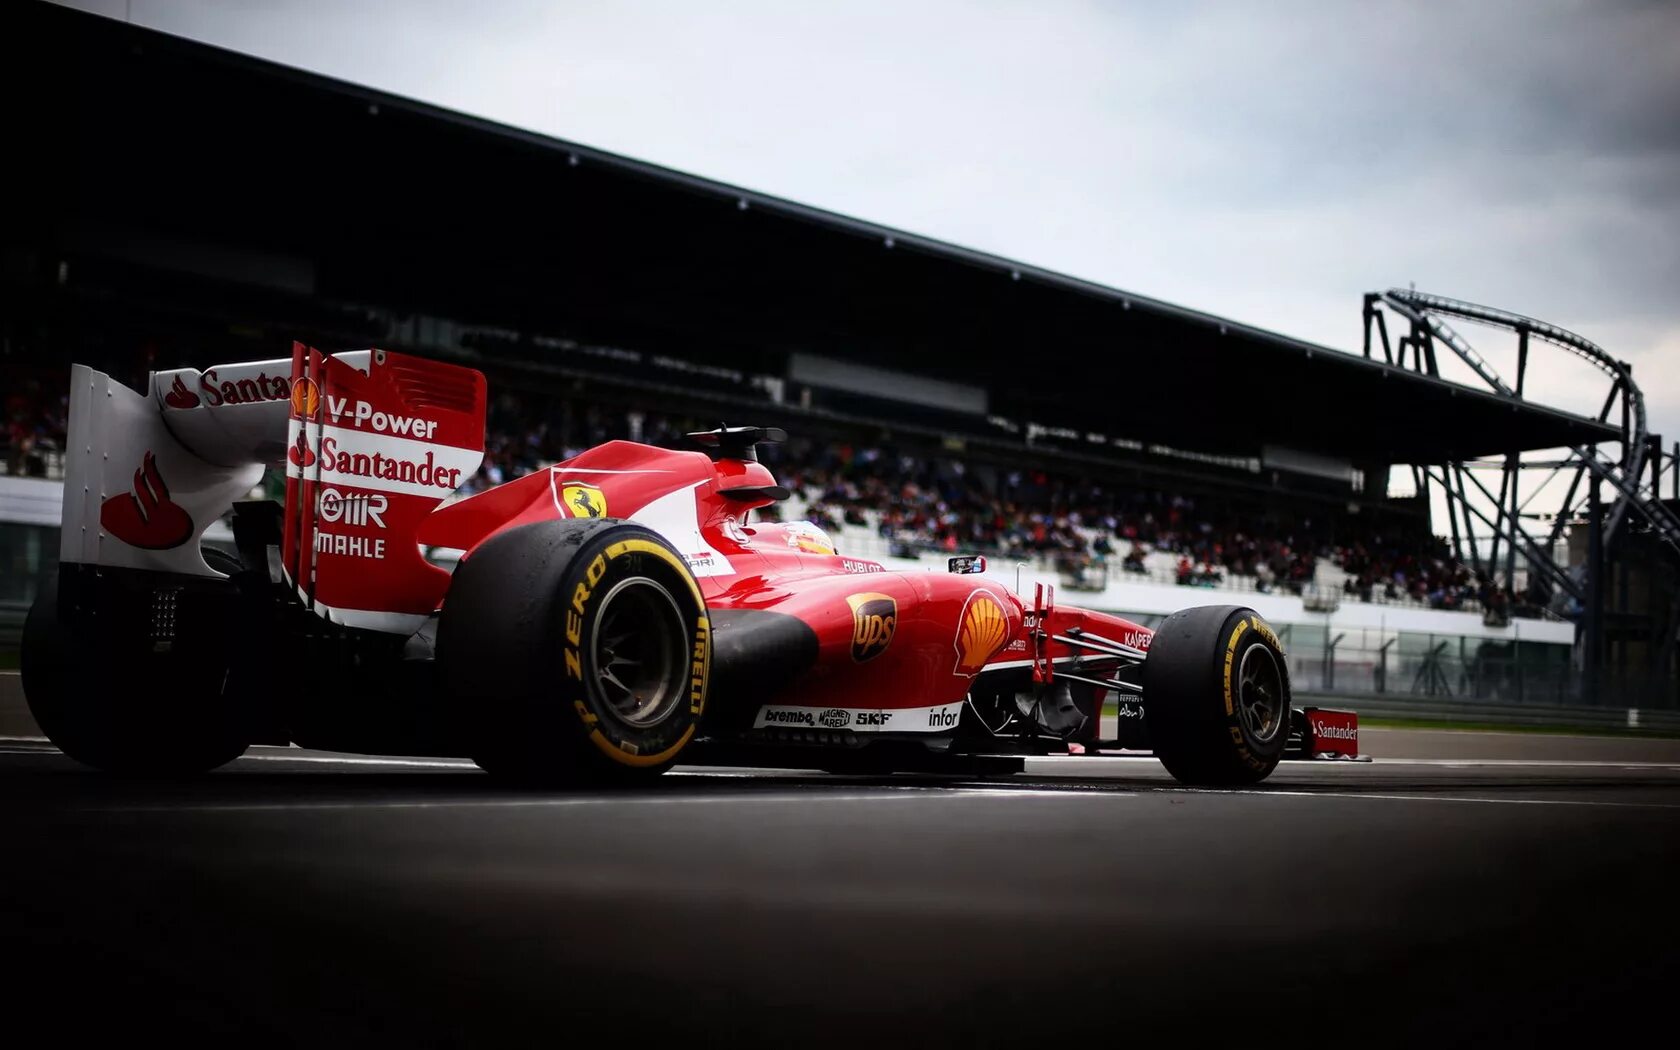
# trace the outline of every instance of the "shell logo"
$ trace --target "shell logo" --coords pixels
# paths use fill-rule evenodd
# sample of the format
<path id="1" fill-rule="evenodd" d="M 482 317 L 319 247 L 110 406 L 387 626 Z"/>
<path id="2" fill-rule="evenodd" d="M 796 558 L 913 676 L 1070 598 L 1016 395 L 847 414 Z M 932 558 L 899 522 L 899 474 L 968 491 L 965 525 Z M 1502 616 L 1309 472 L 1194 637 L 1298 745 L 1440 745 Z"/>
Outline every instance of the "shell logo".
<path id="1" fill-rule="evenodd" d="M 969 597 L 959 618 L 959 624 L 954 646 L 958 656 L 953 674 L 968 677 L 976 676 L 990 658 L 1004 646 L 1008 632 L 1008 621 L 1002 606 L 990 592 L 976 589 Z"/>
<path id="2" fill-rule="evenodd" d="M 290 398 L 291 404 L 291 412 L 294 416 L 307 419 L 316 417 L 319 406 L 319 391 L 313 380 L 306 378 L 299 378 L 293 381 Z"/>

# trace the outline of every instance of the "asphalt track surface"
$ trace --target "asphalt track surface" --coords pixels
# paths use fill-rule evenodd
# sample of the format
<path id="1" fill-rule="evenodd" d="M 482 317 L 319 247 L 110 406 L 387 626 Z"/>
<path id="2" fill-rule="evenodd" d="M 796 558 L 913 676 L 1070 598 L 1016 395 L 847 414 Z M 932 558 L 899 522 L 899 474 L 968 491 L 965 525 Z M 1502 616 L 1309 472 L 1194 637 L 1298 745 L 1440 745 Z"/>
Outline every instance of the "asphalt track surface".
<path id="1" fill-rule="evenodd" d="M 694 1046 L 819 1045 L 1022 1046 L 1073 1037 L 1175 1036 L 1174 1042 L 1482 1045 L 1625 1037 L 1666 1019 L 1677 971 L 1676 860 L 1680 858 L 1680 741 L 1366 732 L 1373 764 L 1287 764 L 1259 790 L 1186 791 L 1147 758 L 1068 758 L 1034 762 L 1025 776 L 993 781 L 848 777 L 735 770 L 677 770 L 643 791 L 610 793 L 509 790 L 459 762 L 403 763 L 261 748 L 223 771 L 194 781 L 123 780 L 87 772 L 40 741 L 0 740 L 0 959 L 0 1016 L 10 1034 L 239 1045 L 565 1045 L 584 1038 Z"/>

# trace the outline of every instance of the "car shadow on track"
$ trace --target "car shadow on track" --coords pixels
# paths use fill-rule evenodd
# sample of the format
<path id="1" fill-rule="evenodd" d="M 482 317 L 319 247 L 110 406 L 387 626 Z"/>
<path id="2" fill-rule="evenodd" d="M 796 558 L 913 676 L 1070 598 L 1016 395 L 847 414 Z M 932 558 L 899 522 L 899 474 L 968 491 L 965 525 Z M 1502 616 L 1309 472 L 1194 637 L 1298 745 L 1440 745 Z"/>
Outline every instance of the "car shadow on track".
<path id="1" fill-rule="evenodd" d="M 143 777 L 102 774 L 72 761 L 47 745 L 9 747 L 0 756 L 0 812 L 197 808 L 539 804 L 545 802 L 727 798 L 755 796 L 957 791 L 1008 794 L 1028 791 L 1041 796 L 1203 793 L 1165 778 L 1158 769 L 1118 769 L 1100 776 L 1049 776 L 1030 773 L 985 778 L 934 774 L 831 774 L 817 771 L 682 767 L 647 782 L 607 786 L 525 786 L 500 781 L 463 762 L 414 759 L 411 766 L 320 754 L 294 755 L 275 749 L 237 762 L 211 774 L 194 777 Z M 1644 798 L 1674 801 L 1680 778 L 1672 772 L 1637 769 L 1527 770 L 1493 767 L 1471 771 L 1441 768 L 1381 776 L 1369 767 L 1358 776 L 1279 776 L 1259 785 L 1232 790 L 1257 797 L 1269 795 L 1377 796 L 1512 801 L 1624 802 L 1632 791 Z"/>

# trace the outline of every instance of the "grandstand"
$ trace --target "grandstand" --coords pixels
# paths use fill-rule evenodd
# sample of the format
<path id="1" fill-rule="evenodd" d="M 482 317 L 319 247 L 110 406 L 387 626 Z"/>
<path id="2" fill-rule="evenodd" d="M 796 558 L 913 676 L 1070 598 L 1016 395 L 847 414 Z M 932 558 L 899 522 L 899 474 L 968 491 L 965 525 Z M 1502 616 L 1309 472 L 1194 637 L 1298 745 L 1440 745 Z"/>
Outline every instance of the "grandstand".
<path id="1" fill-rule="evenodd" d="M 823 522 L 847 550 L 900 566 L 934 567 L 947 551 L 988 553 L 1000 579 L 1084 589 L 1084 602 L 1150 620 L 1183 605 L 1227 600 L 1253 604 L 1288 632 L 1299 687 L 1561 702 L 1584 697 L 1570 669 L 1575 627 L 1527 595 L 1524 576 L 1468 566 L 1432 530 L 1426 496 L 1388 493 L 1391 464 L 1446 464 L 1523 449 L 1588 446 L 1617 437 L 1615 425 L 1465 386 L 1395 362 L 1347 354 L 1219 317 L 66 9 L 26 3 L 0 14 L 11 51 L 7 88 L 34 101 L 12 133 L 26 208 L 4 250 L 0 345 L 8 400 L 7 473 L 52 474 L 63 425 L 61 377 L 73 357 L 137 385 L 149 368 L 285 356 L 294 337 L 324 348 L 376 345 L 473 364 L 490 375 L 493 400 L 484 485 L 616 436 L 676 444 L 684 431 L 730 422 L 785 426 L 796 439 L 765 459 L 797 492 L 781 512 Z M 16 573 L 51 571 L 40 558 Z"/>

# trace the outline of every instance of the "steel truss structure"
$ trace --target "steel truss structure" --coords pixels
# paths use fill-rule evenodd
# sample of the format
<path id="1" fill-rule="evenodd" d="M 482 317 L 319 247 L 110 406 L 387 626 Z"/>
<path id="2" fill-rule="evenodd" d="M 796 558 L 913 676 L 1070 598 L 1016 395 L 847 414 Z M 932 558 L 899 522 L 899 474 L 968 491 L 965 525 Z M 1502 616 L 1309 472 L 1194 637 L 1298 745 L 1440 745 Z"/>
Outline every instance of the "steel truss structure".
<path id="1" fill-rule="evenodd" d="M 1598 422 L 1620 421 L 1620 440 L 1565 449 L 1561 458 L 1525 459 L 1518 448 L 1498 458 L 1410 466 L 1419 493 L 1429 500 L 1433 490 L 1444 494 L 1454 554 L 1513 601 L 1528 600 L 1575 619 L 1586 693 L 1594 692 L 1603 667 L 1606 632 L 1606 587 L 1616 561 L 1635 545 L 1647 547 L 1645 555 L 1671 561 L 1680 553 L 1680 518 L 1658 491 L 1666 473 L 1671 479 L 1671 497 L 1680 500 L 1680 442 L 1665 454 L 1661 438 L 1649 432 L 1644 401 L 1629 366 L 1584 337 L 1548 323 L 1507 311 L 1407 289 L 1392 289 L 1363 297 L 1364 355 L 1370 359 L 1377 351 L 1390 364 L 1439 378 L 1443 352 L 1454 354 L 1493 393 L 1521 403 L 1532 350 L 1546 349 L 1573 354 L 1603 374 L 1605 386 Z M 1515 382 L 1507 382 L 1447 319 L 1475 322 L 1511 333 L 1517 338 Z M 1666 679 L 1673 657 L 1675 633 L 1680 624 L 1680 593 L 1668 598 L 1666 614 L 1636 630 L 1639 637 L 1656 642 L 1652 669 Z M 1555 553 L 1566 527 L 1575 522 L 1589 529 L 1585 566 L 1575 571 Z M 1568 485 L 1555 510 L 1529 510 L 1558 477 L 1569 477 Z M 1515 593 L 1518 557 L 1528 571 L 1524 595 Z M 1624 568 L 1620 591 L 1625 610 L 1627 578 Z M 1497 487 L 1482 478 L 1497 474 Z"/>

